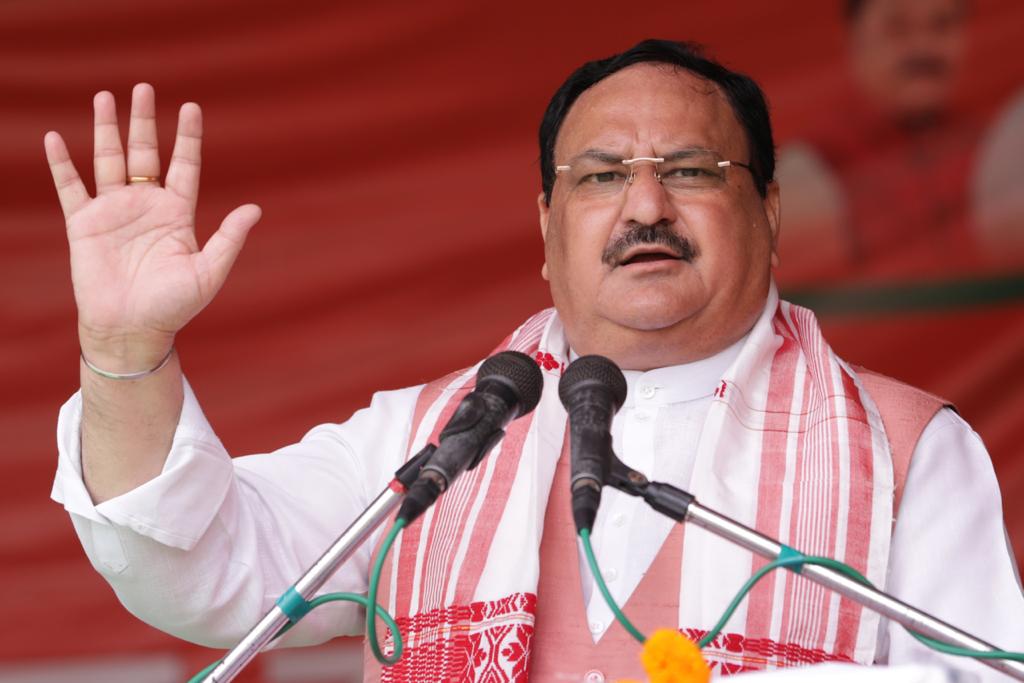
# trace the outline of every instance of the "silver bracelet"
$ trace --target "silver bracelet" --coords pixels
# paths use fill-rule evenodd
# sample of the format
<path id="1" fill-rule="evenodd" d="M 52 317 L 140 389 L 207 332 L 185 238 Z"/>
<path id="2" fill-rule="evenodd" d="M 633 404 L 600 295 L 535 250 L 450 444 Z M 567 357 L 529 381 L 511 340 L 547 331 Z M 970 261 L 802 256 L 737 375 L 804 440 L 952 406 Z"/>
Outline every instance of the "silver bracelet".
<path id="1" fill-rule="evenodd" d="M 162 359 L 158 365 L 149 370 L 131 373 L 115 373 L 103 370 L 94 365 L 84 356 L 84 352 L 81 352 L 81 358 L 86 367 L 95 373 L 103 377 L 114 380 L 136 380 L 153 374 L 165 367 L 170 360 L 174 352 L 173 344 L 166 356 Z"/>

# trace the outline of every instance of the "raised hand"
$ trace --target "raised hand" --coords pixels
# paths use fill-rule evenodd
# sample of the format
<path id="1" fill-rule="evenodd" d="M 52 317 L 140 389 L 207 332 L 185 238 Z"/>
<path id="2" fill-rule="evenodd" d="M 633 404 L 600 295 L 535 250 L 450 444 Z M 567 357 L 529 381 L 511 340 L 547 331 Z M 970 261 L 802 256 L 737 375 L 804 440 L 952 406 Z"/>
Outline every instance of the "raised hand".
<path id="1" fill-rule="evenodd" d="M 143 83 L 133 89 L 127 157 L 122 148 L 113 96 L 107 91 L 95 95 L 94 164 L 97 196 L 90 197 L 58 132 L 46 133 L 44 145 L 67 225 L 74 293 L 79 315 L 79 336 L 84 356 L 94 364 L 116 374 L 150 369 L 169 353 L 176 333 L 207 304 L 221 287 L 252 226 L 260 219 L 259 206 L 243 205 L 229 213 L 201 250 L 195 237 L 195 211 L 199 186 L 202 121 L 200 107 L 190 102 L 180 108 L 176 141 L 165 180 L 161 186 L 153 88 Z"/>

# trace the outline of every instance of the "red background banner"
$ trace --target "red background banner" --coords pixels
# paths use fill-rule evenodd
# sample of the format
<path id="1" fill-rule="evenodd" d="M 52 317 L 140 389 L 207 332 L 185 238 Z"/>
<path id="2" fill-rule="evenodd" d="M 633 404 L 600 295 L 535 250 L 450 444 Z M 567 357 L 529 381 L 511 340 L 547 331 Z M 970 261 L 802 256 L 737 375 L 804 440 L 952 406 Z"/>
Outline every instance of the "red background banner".
<path id="1" fill-rule="evenodd" d="M 314 423 L 343 420 L 376 390 L 417 384 L 474 362 L 531 312 L 548 305 L 535 200 L 540 187 L 536 129 L 547 100 L 574 67 L 652 36 L 702 42 L 714 57 L 758 80 L 769 96 L 779 145 L 801 138 L 844 91 L 847 66 L 841 3 L 789 0 L 766 3 L 424 3 L 80 2 L 13 0 L 0 5 L 0 142 L 0 208 L 1 430 L 7 447 L 0 464 L 7 488 L 0 504 L 0 580 L 6 623 L 0 643 L 0 677 L 14 666 L 56 667 L 62 662 L 114 661 L 113 655 L 164 653 L 180 671 L 199 669 L 212 655 L 145 627 L 124 611 L 85 558 L 64 511 L 48 499 L 56 458 L 54 432 L 58 407 L 78 387 L 75 319 L 62 219 L 42 152 L 43 133 L 61 131 L 81 172 L 91 185 L 91 95 L 111 89 L 124 122 L 132 84 L 145 80 L 156 87 L 162 158 L 168 160 L 178 105 L 198 101 L 205 113 L 204 163 L 198 222 L 202 242 L 231 207 L 253 200 L 265 210 L 221 294 L 178 338 L 181 361 L 213 425 L 232 454 L 268 451 L 296 440 Z M 888 304 L 837 306 L 827 287 L 820 314 L 831 341 L 843 357 L 949 397 L 987 442 L 1002 486 L 1007 523 L 1019 558 L 1024 558 L 1024 295 L 981 295 L 961 306 Z M 956 106 L 984 123 L 994 119 L 1024 82 L 1024 5 L 1014 0 L 977 0 L 967 20 L 966 76 L 956 90 Z M 241 680 L 279 680 L 269 664 L 259 664 Z"/>

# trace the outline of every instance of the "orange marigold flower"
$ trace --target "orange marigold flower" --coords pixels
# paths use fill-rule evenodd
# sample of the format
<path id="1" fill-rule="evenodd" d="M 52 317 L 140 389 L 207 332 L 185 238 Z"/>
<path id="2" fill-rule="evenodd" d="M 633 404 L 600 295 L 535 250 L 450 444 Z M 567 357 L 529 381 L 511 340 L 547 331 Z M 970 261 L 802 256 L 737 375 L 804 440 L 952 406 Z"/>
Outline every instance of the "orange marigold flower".
<path id="1" fill-rule="evenodd" d="M 642 663 L 651 683 L 707 683 L 710 679 L 710 669 L 702 657 L 700 650 L 696 644 L 674 629 L 658 629 L 645 642 L 641 656 Z"/>

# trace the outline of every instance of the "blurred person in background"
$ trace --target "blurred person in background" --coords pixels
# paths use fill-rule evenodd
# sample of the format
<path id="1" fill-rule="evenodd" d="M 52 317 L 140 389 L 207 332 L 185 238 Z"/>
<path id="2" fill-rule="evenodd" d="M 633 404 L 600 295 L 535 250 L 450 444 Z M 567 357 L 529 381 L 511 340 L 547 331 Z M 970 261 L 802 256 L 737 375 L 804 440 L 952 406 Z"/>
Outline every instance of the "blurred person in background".
<path id="1" fill-rule="evenodd" d="M 967 26 L 972 7 L 969 0 L 849 0 L 845 5 L 851 86 L 798 140 L 779 151 L 779 179 L 788 188 L 783 200 L 786 222 L 780 249 L 784 261 L 779 280 L 788 285 L 847 280 L 887 280 L 955 275 L 1019 264 L 1024 256 L 1024 175 L 1015 170 L 1023 152 L 1024 100 L 1008 108 L 987 133 L 983 117 L 959 105 L 956 92 L 966 76 Z"/>

